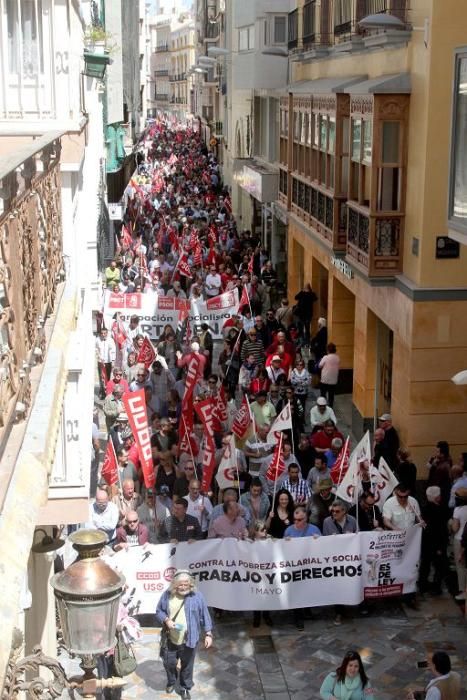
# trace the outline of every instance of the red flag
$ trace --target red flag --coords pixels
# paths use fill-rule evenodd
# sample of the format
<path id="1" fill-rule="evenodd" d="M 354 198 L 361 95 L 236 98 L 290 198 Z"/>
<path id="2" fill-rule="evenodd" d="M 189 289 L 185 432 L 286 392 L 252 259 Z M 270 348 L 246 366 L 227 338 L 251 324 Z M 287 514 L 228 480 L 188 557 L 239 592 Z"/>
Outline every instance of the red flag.
<path id="1" fill-rule="evenodd" d="M 182 252 L 178 260 L 174 273 L 177 269 L 184 277 L 192 278 L 192 273 L 191 268 L 188 262 L 188 256 L 186 252 Z"/>
<path id="2" fill-rule="evenodd" d="M 228 213 L 231 214 L 232 212 L 232 207 L 230 197 L 225 197 L 224 200 L 224 206 Z"/>
<path id="3" fill-rule="evenodd" d="M 126 226 L 124 225 L 123 224 L 121 234 L 122 232 L 121 241 L 122 245 L 126 247 L 127 248 L 131 247 L 132 241 L 131 235 Z"/>
<path id="4" fill-rule="evenodd" d="M 129 422 L 137 447 L 146 488 L 153 488 L 155 484 L 156 475 L 153 463 L 149 428 L 148 423 L 144 388 L 140 390 L 122 395 L 122 399 L 128 418 Z"/>
<path id="5" fill-rule="evenodd" d="M 248 400 L 246 396 L 244 396 L 241 406 L 237 413 L 236 417 L 232 425 L 232 431 L 235 435 L 241 439 L 244 437 L 251 423 L 251 414 L 249 405 Z"/>
<path id="6" fill-rule="evenodd" d="M 191 432 L 193 428 L 193 403 L 192 396 L 194 388 L 198 378 L 198 372 L 200 361 L 199 355 L 193 354 L 187 368 L 187 373 L 185 381 L 185 391 L 182 400 L 182 406 L 181 411 L 182 421 L 186 429 Z"/>
<path id="7" fill-rule="evenodd" d="M 143 343 L 139 352 L 137 358 L 138 363 L 144 363 L 145 367 L 149 368 L 156 357 L 156 353 L 150 340 L 145 336 Z"/>
<path id="8" fill-rule="evenodd" d="M 193 264 L 196 266 L 201 266 L 202 264 L 202 248 L 200 243 L 198 239 L 193 252 Z"/>
<path id="9" fill-rule="evenodd" d="M 209 228 L 208 237 L 209 245 L 212 247 L 216 245 L 217 241 L 217 231 L 215 226 L 212 224 Z"/>
<path id="10" fill-rule="evenodd" d="M 248 271 L 251 275 L 253 272 L 253 266 L 254 258 L 254 254 L 252 254 L 251 258 L 248 265 Z"/>
<path id="11" fill-rule="evenodd" d="M 334 484 L 340 484 L 340 483 L 347 472 L 349 467 L 350 447 L 349 440 L 348 438 L 340 451 L 333 466 L 330 471 L 330 476 Z"/>
<path id="12" fill-rule="evenodd" d="M 206 260 L 208 265 L 216 265 L 217 259 L 216 253 L 214 247 L 210 247 Z"/>
<path id="13" fill-rule="evenodd" d="M 265 476 L 268 481 L 275 482 L 281 475 L 285 470 L 285 464 L 282 449 L 283 434 L 281 433 L 279 441 L 276 444 L 272 459 Z"/>
<path id="14" fill-rule="evenodd" d="M 210 489 L 215 467 L 215 453 L 214 426 L 212 412 L 212 404 L 210 399 L 203 400 L 194 404 L 195 411 L 200 418 L 205 428 L 205 442 L 203 454 L 202 469 L 202 493 L 208 493 Z"/>
<path id="15" fill-rule="evenodd" d="M 128 338 L 124 325 L 119 316 L 114 322 L 113 321 L 111 334 L 114 341 L 118 348 L 121 349 Z"/>
<path id="16" fill-rule="evenodd" d="M 111 486 L 118 482 L 118 468 L 117 461 L 113 444 L 112 439 L 109 438 L 104 458 L 104 460 L 101 472 L 101 477 L 105 480 L 107 484 Z"/>
<path id="17" fill-rule="evenodd" d="M 243 287 L 241 297 L 239 303 L 239 310 L 243 309 L 244 306 L 250 306 L 250 300 L 248 294 L 247 287 L 246 283 Z"/>

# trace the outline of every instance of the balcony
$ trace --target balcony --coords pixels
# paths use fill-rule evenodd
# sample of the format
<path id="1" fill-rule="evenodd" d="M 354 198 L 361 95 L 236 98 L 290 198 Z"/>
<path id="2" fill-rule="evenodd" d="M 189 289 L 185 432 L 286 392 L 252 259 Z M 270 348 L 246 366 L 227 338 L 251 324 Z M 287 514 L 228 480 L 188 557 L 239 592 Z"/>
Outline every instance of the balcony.
<path id="1" fill-rule="evenodd" d="M 386 214 L 379 216 L 370 216 L 367 208 L 360 206 L 353 202 L 347 202 L 348 213 L 346 258 L 351 263 L 355 265 L 370 277 L 390 277 L 402 272 L 403 232 L 403 216 Z"/>
<path id="2" fill-rule="evenodd" d="M 164 102 L 168 102 L 169 98 L 169 95 L 166 93 L 155 93 L 155 100 L 157 101 Z"/>
<path id="3" fill-rule="evenodd" d="M 184 73 L 170 75 L 169 78 L 169 82 L 179 82 L 184 81 L 188 78 L 186 72 L 182 72 Z"/>
<path id="4" fill-rule="evenodd" d="M 172 104 L 186 104 L 186 102 L 185 98 L 181 97 L 171 97 L 170 102 Z"/>
<path id="5" fill-rule="evenodd" d="M 345 252 L 346 230 L 346 205 L 343 199 L 336 198 L 333 194 L 294 177 L 292 179 L 291 210 L 296 216 L 310 226 L 318 237 L 332 250 L 338 252 Z M 285 202 L 287 192 L 287 182 L 285 178 L 285 170 L 283 176 L 280 190 L 284 196 L 279 199 Z"/>
<path id="6" fill-rule="evenodd" d="M 289 51 L 296 49 L 298 45 L 298 9 L 288 13 L 288 47 Z"/>
<path id="7" fill-rule="evenodd" d="M 217 137 L 222 137 L 223 135 L 223 122 L 221 121 L 214 121 L 212 125 L 212 130 L 213 134 Z"/>
<path id="8" fill-rule="evenodd" d="M 162 44 L 156 47 L 155 49 L 155 53 L 159 53 L 168 52 L 169 50 L 169 46 L 166 42 L 166 44 Z"/>
<path id="9" fill-rule="evenodd" d="M 220 34 L 220 22 L 207 22 L 205 26 L 204 41 L 213 42 L 218 41 Z"/>
<path id="10" fill-rule="evenodd" d="M 154 75 L 155 77 L 159 77 L 168 76 L 169 74 L 169 70 L 167 69 L 159 69 L 154 71 Z"/>

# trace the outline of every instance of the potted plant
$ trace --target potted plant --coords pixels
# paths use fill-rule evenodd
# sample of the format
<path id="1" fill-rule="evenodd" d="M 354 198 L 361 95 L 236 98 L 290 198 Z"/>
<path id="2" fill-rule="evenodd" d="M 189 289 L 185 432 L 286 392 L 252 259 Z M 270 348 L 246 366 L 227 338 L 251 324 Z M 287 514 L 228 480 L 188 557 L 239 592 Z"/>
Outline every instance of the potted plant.
<path id="1" fill-rule="evenodd" d="M 116 46 L 111 44 L 112 34 L 108 33 L 101 25 L 91 25 L 86 28 L 84 36 L 84 42 L 87 52 L 110 53 Z"/>

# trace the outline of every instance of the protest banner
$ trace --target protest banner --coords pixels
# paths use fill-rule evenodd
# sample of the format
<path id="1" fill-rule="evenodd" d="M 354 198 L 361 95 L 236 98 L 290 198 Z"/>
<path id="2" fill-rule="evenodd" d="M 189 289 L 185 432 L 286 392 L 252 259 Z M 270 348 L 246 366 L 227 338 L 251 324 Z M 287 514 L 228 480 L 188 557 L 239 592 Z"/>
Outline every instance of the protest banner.
<path id="1" fill-rule="evenodd" d="M 156 353 L 152 344 L 150 340 L 146 337 L 145 337 L 142 345 L 137 357 L 137 363 L 143 363 L 147 370 L 151 366 L 156 357 Z"/>
<path id="2" fill-rule="evenodd" d="M 238 313 L 238 290 L 236 289 L 207 300 L 202 299 L 189 301 L 172 297 L 163 297 L 150 290 L 144 293 L 128 294 L 115 294 L 106 289 L 103 298 L 103 314 L 106 327 L 111 328 L 113 321 L 112 317 L 117 311 L 123 321 L 128 322 L 131 316 L 135 314 L 139 318 L 141 331 L 148 334 L 151 339 L 159 339 L 166 324 L 170 324 L 175 331 L 177 326 L 181 309 L 186 308 L 190 310 L 188 320 L 192 327 L 199 328 L 202 323 L 207 323 L 210 327 L 213 339 L 222 339 L 222 330 L 224 323 Z"/>
<path id="3" fill-rule="evenodd" d="M 109 564 L 123 573 L 132 596 L 132 604 L 138 614 L 153 614 L 159 597 L 168 586 L 176 569 L 185 569 L 192 573 L 199 589 L 204 595 L 209 606 L 232 611 L 259 610 L 274 610 L 331 605 L 357 605 L 365 599 L 391 597 L 413 592 L 416 588 L 421 540 L 421 527 L 415 526 L 405 531 L 378 531 L 319 538 L 308 537 L 285 540 L 239 541 L 232 538 L 206 540 L 190 544 L 144 545 L 123 550 L 105 559 Z"/>
<path id="4" fill-rule="evenodd" d="M 148 422 L 144 388 L 140 390 L 122 395 L 122 400 L 127 414 L 130 427 L 138 450 L 138 454 L 141 464 L 145 484 L 146 488 L 154 488 L 156 476 L 153 463 L 149 429 Z"/>

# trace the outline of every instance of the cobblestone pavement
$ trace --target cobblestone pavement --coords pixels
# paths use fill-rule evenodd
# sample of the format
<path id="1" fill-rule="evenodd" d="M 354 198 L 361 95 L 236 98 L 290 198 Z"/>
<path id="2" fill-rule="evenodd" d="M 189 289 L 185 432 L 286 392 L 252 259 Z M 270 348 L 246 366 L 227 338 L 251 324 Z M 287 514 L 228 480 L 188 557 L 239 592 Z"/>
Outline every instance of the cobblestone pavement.
<path id="1" fill-rule="evenodd" d="M 427 651 L 443 648 L 450 654 L 454 667 L 466 676 L 467 662 L 467 644 L 466 623 L 460 609 L 447 593 L 439 598 L 427 598 L 421 602 L 419 611 L 414 611 L 394 601 L 377 604 L 367 617 L 360 616 L 355 608 L 349 608 L 341 627 L 333 626 L 333 608 L 314 608 L 305 623 L 305 632 L 298 632 L 292 624 L 289 613 L 272 613 L 273 627 L 251 628 L 251 615 L 239 613 L 225 613 L 221 620 L 216 620 L 213 650 L 199 652 L 195 666 L 195 684 L 191 697 L 215 700 L 289 700 L 314 700 L 319 698 L 319 688 L 324 676 L 335 667 L 348 648 L 356 648 L 362 654 L 378 700 L 404 700 L 409 687 L 422 686 L 429 680 L 429 673 L 417 669 L 416 662 L 423 659 Z M 124 690 L 123 697 L 147 700 L 178 697 L 165 692 L 165 675 L 158 653 L 159 630 L 146 626 L 142 641 L 135 645 L 138 667 Z M 465 700 L 467 696 L 465 689 L 461 697 Z"/>

